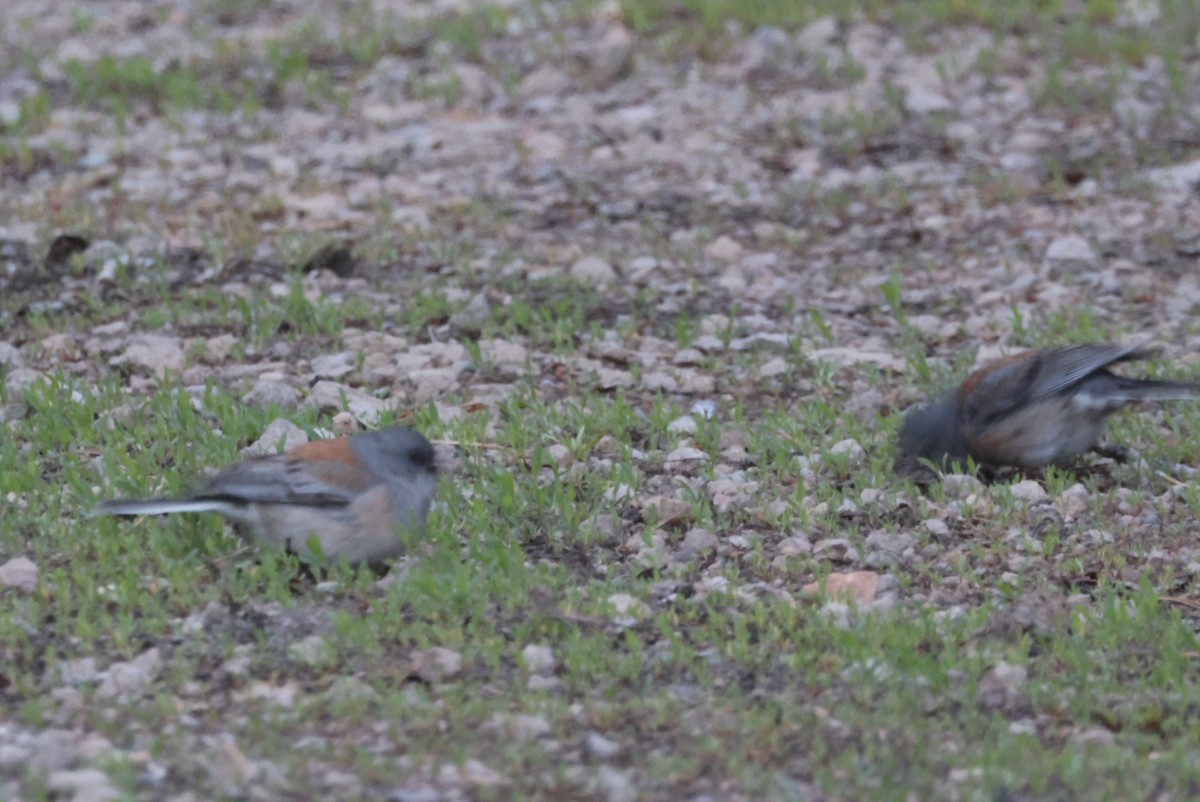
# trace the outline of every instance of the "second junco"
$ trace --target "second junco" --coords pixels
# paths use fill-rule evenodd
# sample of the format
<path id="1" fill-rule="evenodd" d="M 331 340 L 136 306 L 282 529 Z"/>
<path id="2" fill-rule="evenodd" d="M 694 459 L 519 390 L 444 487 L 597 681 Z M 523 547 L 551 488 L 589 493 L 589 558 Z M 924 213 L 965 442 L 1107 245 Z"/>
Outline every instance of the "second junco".
<path id="1" fill-rule="evenodd" d="M 910 468 L 925 458 L 938 465 L 965 464 L 969 456 L 978 464 L 1032 468 L 1061 463 L 1096 447 L 1104 431 L 1108 417 L 1125 406 L 1142 401 L 1158 401 L 1200 397 L 1200 383 L 1132 378 L 1113 373 L 1108 367 L 1118 363 L 1148 358 L 1159 352 L 1157 348 L 1142 344 L 1095 343 L 1029 351 L 990 363 L 969 376 L 958 389 L 927 406 L 906 414 L 899 431 L 898 468 Z"/>
<path id="2" fill-rule="evenodd" d="M 158 498 L 103 501 L 90 515 L 130 515 L 214 511 L 232 521 L 236 528 L 263 544 L 293 552 L 308 560 L 313 556 L 310 544 L 314 537 L 325 559 L 344 559 L 351 564 L 376 564 L 402 554 L 401 530 L 425 524 L 436 483 L 433 447 L 425 437 L 410 429 L 395 427 L 348 437 L 315 441 L 299 445 L 282 454 L 252 459 L 226 469 L 209 478 L 195 493 L 180 499 Z"/>

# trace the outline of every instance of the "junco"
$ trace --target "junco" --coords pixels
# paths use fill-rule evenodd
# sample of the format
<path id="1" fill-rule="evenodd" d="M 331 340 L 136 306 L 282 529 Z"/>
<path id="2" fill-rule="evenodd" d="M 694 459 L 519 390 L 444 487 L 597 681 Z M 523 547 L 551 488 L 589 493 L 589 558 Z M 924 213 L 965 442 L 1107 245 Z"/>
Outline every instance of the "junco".
<path id="1" fill-rule="evenodd" d="M 990 363 L 969 376 L 956 391 L 907 415 L 900 426 L 898 468 L 913 468 L 922 457 L 940 465 L 966 464 L 968 455 L 980 464 L 1032 468 L 1061 463 L 1096 447 L 1103 433 L 1108 417 L 1123 407 L 1140 401 L 1200 398 L 1200 383 L 1132 378 L 1116 375 L 1107 368 L 1113 364 L 1152 357 L 1160 349 L 1142 344 L 1095 343 L 1029 351 Z"/>
<path id="2" fill-rule="evenodd" d="M 315 441 L 297 446 L 284 453 L 249 460 L 216 473 L 194 494 L 180 499 L 157 498 L 103 501 L 89 515 L 128 515 L 215 511 L 232 521 L 237 529 L 264 544 L 312 558 L 309 540 L 315 537 L 325 558 L 333 560 L 344 557 L 348 563 L 379 563 L 403 552 L 399 530 L 425 524 L 436 482 L 433 448 L 427 439 L 413 430 L 395 427 L 348 437 Z"/>

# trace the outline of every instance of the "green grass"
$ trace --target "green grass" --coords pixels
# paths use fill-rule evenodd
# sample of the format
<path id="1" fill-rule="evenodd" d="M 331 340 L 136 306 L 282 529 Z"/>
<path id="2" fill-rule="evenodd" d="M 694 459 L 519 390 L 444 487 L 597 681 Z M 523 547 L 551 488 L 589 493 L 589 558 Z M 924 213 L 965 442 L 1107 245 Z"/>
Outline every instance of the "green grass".
<path id="1" fill-rule="evenodd" d="M 1191 65 L 1200 18 L 1192 2 L 1166 2 L 1155 26 L 1117 26 L 1118 3 L 951 0 L 780 3 L 683 0 L 517 4 L 413 19 L 362 1 L 309 17 L 274 3 L 210 0 L 188 19 L 188 33 L 211 46 L 184 60 L 108 54 L 43 72 L 32 21 L 16 25 L 31 40 L 7 58 L 34 82 L 0 141 L 0 209 L 37 232 L 36 255 L 62 230 L 124 243 L 141 234 L 197 242 L 218 278 L 198 283 L 172 252 L 151 263 L 124 262 L 103 288 L 80 256 L 60 282 L 0 294 L 2 333 L 45 378 L 23 393 L 0 385 L 0 563 L 22 555 L 39 567 L 36 590 L 0 590 L 0 729 L 32 735 L 53 728 L 105 737 L 116 751 L 77 764 L 102 768 L 123 798 L 386 798 L 394 789 L 431 787 L 472 799 L 620 799 L 620 777 L 646 799 L 1186 800 L 1199 796 L 1195 528 L 1200 496 L 1186 470 L 1200 449 L 1200 409 L 1184 404 L 1114 418 L 1112 439 L 1138 447 L 1146 463 L 1072 466 L 1035 475 L 1049 500 L 1026 502 L 1010 476 L 957 497 L 943 484 L 921 490 L 891 472 L 898 411 L 963 377 L 983 345 L 1041 346 L 1151 332 L 1188 338 L 1195 326 L 1159 330 L 1157 272 L 1189 267 L 1171 224 L 1146 233 L 1148 243 L 1178 261 L 1154 265 L 1118 294 L 1092 298 L 1088 275 L 1055 279 L 1093 304 L 1052 306 L 1007 286 L 1043 256 L 1024 234 L 1097 201 L 1074 194 L 1078 172 L 1130 204 L 1148 201 L 1138 170 L 1188 156 Z M 1032 179 L 983 162 L 941 195 L 886 174 L 894 163 L 959 159 L 947 119 L 917 119 L 890 86 L 879 103 L 814 116 L 784 112 L 727 140 L 761 165 L 760 187 L 715 204 L 688 189 L 675 204 L 672 172 L 632 220 L 613 222 L 602 212 L 629 176 L 593 173 L 586 158 L 561 170 L 561 215 L 480 185 L 430 184 L 428 232 L 395 231 L 390 195 L 369 206 L 369 224 L 336 231 L 289 221 L 286 188 L 269 186 L 206 213 L 125 196 L 125 167 L 146 163 L 118 134 L 109 170 L 83 171 L 74 142 L 160 120 L 188 138 L 194 110 L 239 133 L 213 150 L 236 168 L 244 143 L 287 146 L 276 128 L 281 113 L 330 114 L 337 136 L 358 137 L 360 100 L 386 58 L 406 66 L 373 102 L 426 103 L 425 115 L 525 115 L 516 101 L 465 111 L 451 67 L 476 63 L 510 90 L 537 64 L 556 64 L 618 21 L 636 34 L 633 83 L 650 75 L 664 90 L 720 74 L 760 25 L 792 33 L 830 13 L 844 26 L 870 22 L 926 57 L 957 34 L 981 28 L 991 39 L 961 75 L 996 92 L 1008 81 L 1026 81 L 1038 120 L 1101 131 L 1132 74 L 1161 59 L 1163 80 L 1145 85 L 1154 123 L 1132 152 L 1049 144 Z M 229 379 L 222 369 L 274 363 L 305 396 L 304 362 L 351 348 L 363 331 L 387 334 L 387 360 L 442 346 L 461 372 L 448 390 L 418 401 L 408 372 L 350 374 L 355 390 L 400 401 L 394 416 L 453 448 L 462 466 L 440 482 L 435 510 L 402 580 L 378 588 L 375 573 L 334 565 L 315 571 L 284 555 L 250 549 L 212 515 L 90 520 L 83 515 L 101 497 L 184 493 L 206 471 L 230 464 L 280 415 L 315 434 L 332 420 L 312 408 L 260 410 L 239 401 L 251 380 Z M 832 51 L 781 56 L 782 77 L 746 80 L 747 116 L 760 115 L 778 93 L 861 91 L 870 74 L 837 40 Z M 721 235 L 778 257 L 778 275 L 811 278 L 813 290 L 743 298 L 718 286 L 703 249 Z M 188 380 L 115 365 L 95 326 L 119 322 L 131 332 L 181 337 Z M 580 253 L 598 253 L 624 274 L 634 256 L 658 258 L 659 274 L 602 291 L 559 278 L 527 281 L 525 267 L 568 267 Z M 158 674 L 125 698 L 103 698 L 98 677 L 68 689 L 61 669 L 89 657 L 102 669 L 158 649 Z M 885 574 L 896 603 L 858 610 L 804 595 L 804 585 L 865 568 Z M 326 185 L 325 165 L 303 164 L 297 191 L 341 191 L 356 180 L 402 174 L 411 156 L 384 154 Z M 833 187 L 790 178 L 787 156 L 814 149 L 827 169 L 880 169 L 883 178 Z M 813 352 L 864 341 L 896 358 L 903 371 L 819 360 Z M 346 282 L 301 271 L 320 248 L 350 241 L 357 269 Z M 942 235 L 919 232 L 924 220 L 965 207 L 997 216 Z M 0 770 L 28 799 L 56 799 L 38 773 L 15 760 Z M 645 387 L 650 375 L 712 380 L 712 392 L 674 394 Z M 717 409 L 686 437 L 669 429 L 700 399 Z M 69 16 L 77 35 L 105 37 L 109 20 L 83 10 Z M 791 342 L 733 351 L 734 341 L 766 328 Z M 662 521 L 645 502 L 661 495 L 685 505 L 680 521 Z M 870 544 L 892 535 L 911 539 L 912 551 L 889 559 Z M 1157 360 L 1140 367 L 1150 375 L 1193 376 L 1196 367 Z M 711 534 L 717 545 L 690 555 L 680 548 L 694 528 Z M 523 364 L 496 359 L 493 339 L 525 347 Z M 63 360 L 41 341 L 61 334 L 82 356 Z M 670 464 L 666 455 L 686 444 L 705 455 L 693 465 Z M 481 292 L 491 312 L 463 323 L 457 315 Z M 548 648 L 553 664 L 535 670 L 527 647 Z M 841 541 L 860 558 L 843 564 L 829 541 Z M 935 302 L 914 299 L 914 287 L 944 289 Z M 513 181 L 533 180 L 536 166 L 521 160 Z M 449 668 L 431 665 L 437 649 L 452 651 Z M 626 103 L 632 82 L 603 103 Z M 147 23 L 175 24 L 158 8 Z M 864 451 L 834 452 L 848 438 Z"/>
<path id="2" fill-rule="evenodd" d="M 377 753 L 381 738 L 418 763 L 452 764 L 470 758 L 491 766 L 553 766 L 590 731 L 611 739 L 646 793 L 667 798 L 729 782 L 749 796 L 787 794 L 801 782 L 841 798 L 994 798 L 998 795 L 1122 798 L 1151 782 L 1185 796 L 1200 779 L 1187 757 L 1194 746 L 1194 631 L 1150 580 L 1130 588 L 1117 578 L 1132 556 L 1118 548 L 1098 555 L 1101 579 L 1086 602 L 1033 629 L 1004 623 L 1029 592 L 1055 592 L 1056 582 L 1032 570 L 1007 587 L 985 568 L 1011 547 L 989 534 L 1032 519 L 1002 484 L 985 491 L 991 521 L 953 545 L 968 583 L 993 601 L 965 606 L 961 618 L 909 606 L 904 614 L 852 614 L 844 626 L 811 604 L 727 593 L 660 600 L 653 589 L 661 582 L 690 582 L 715 569 L 734 589 L 764 583 L 784 590 L 836 568 L 809 554 L 781 563 L 759 555 L 776 539 L 802 526 L 812 538 L 847 537 L 859 550 L 871 531 L 903 529 L 884 505 L 850 521 L 825 513 L 866 485 L 895 491 L 884 457 L 829 467 L 853 483 L 841 490 L 825 482 L 792 490 L 794 454 L 821 451 L 830 438 L 852 437 L 881 450 L 886 439 L 826 404 L 784 404 L 739 422 L 763 500 L 783 494 L 800 514 L 767 525 L 743 508 L 716 514 L 703 494 L 692 495 L 695 522 L 725 537 L 740 531 L 756 545 L 744 556 L 648 571 L 623 554 L 622 537 L 588 535 L 591 520 L 612 514 L 605 490 L 654 480 L 658 467 L 628 462 L 634 449 L 660 455 L 674 446 L 665 424 L 685 411 L 665 398 L 648 418 L 622 397 L 604 398 L 580 385 L 571 404 L 546 403 L 529 383 L 497 409 L 441 424 L 427 407 L 414 420 L 433 438 L 457 441 L 466 471 L 441 483 L 439 509 L 405 581 L 375 591 L 369 572 L 335 569 L 330 589 L 317 588 L 292 559 L 237 550 L 216 520 L 206 516 L 85 521 L 78 516 L 98 496 L 98 466 L 110 480 L 100 494 L 178 493 L 207 466 L 231 463 L 269 418 L 213 387 L 195 402 L 170 384 L 146 397 L 111 431 L 91 425 L 130 401 L 116 380 L 91 389 L 62 374 L 26 395 L 30 410 L 0 450 L 0 493 L 28 502 L 0 510 L 2 552 L 28 554 L 42 569 L 39 592 L 6 595 L 0 634 L 11 699 L 22 700 L 22 722 L 36 727 L 50 714 L 37 677 L 66 661 L 94 655 L 102 663 L 133 658 L 155 643 L 163 656 L 157 691 L 122 703 L 131 721 L 149 724 L 164 714 L 158 693 L 208 696 L 205 678 L 241 649 L 252 659 L 232 680 L 236 694 L 258 684 L 299 683 L 300 702 L 284 716 L 266 700 L 248 702 L 231 721 L 220 705 L 198 708 L 199 721 L 235 731 L 241 750 L 304 777 L 288 743 L 337 729 L 340 744 L 319 763 L 386 786 L 395 763 Z M 512 776 L 502 795 L 586 793 L 589 773 L 552 773 L 548 776 Z M 446 678 L 410 684 L 413 655 L 432 646 L 456 651 L 462 669 Z M 579 464 L 592 463 L 600 437 L 612 438 L 618 459 L 581 473 L 550 466 L 544 447 L 566 442 Z M 270 618 L 246 618 L 237 607 L 280 603 L 282 613 L 326 622 L 285 631 Z M 550 738 L 496 738 L 492 733 L 513 713 L 536 717 Z M 161 763 L 186 765 L 189 747 L 183 733 L 163 732 L 150 751 Z M 533 686 L 521 652 L 530 644 L 551 648 L 557 668 Z M 1026 678 L 1010 691 L 981 691 L 988 671 L 1000 662 L 1025 668 Z M 911 596 L 940 577 L 919 561 L 891 570 Z M 319 319 L 296 313 L 294 296 L 265 304 L 310 335 L 323 332 Z M 554 350 L 556 320 L 534 317 L 517 335 Z M 102 707 L 77 713 L 76 723 L 120 741 Z M 179 640 L 179 621 L 214 604 L 213 624 Z M 627 622 L 614 617 L 608 599 L 621 592 L 646 605 Z M 695 441 L 717 461 L 721 425 L 704 422 Z M 371 700 L 335 695 L 347 675 L 355 677 Z M 288 645 L 319 636 L 316 658 L 301 658 Z M 1046 478 L 1052 494 L 1074 481 L 1066 473 Z M 1080 731 L 1100 740 L 1082 751 L 1070 745 Z M 814 372 L 816 387 L 837 391 L 833 375 Z M 915 529 L 921 548 L 945 549 Z M 710 369 L 718 375 L 734 366 L 719 359 Z M 389 721 L 381 736 L 370 722 Z"/>

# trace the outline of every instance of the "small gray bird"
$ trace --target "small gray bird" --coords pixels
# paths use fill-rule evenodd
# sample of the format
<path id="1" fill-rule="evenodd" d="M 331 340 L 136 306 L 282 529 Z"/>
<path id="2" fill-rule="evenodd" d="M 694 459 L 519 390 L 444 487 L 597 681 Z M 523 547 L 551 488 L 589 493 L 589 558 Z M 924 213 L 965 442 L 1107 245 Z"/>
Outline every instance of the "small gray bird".
<path id="1" fill-rule="evenodd" d="M 996 361 L 971 374 L 956 391 L 906 415 L 899 430 L 897 466 L 902 469 L 914 467 L 921 458 L 941 465 L 965 464 L 968 456 L 980 464 L 1034 468 L 1064 462 L 1097 446 L 1110 415 L 1136 402 L 1200 398 L 1200 383 L 1132 378 L 1112 373 L 1108 368 L 1117 363 L 1145 359 L 1158 353 L 1158 348 L 1142 344 L 1097 343 L 1028 351 Z"/>
<path id="2" fill-rule="evenodd" d="M 209 478 L 197 492 L 180 499 L 156 498 L 103 501 L 89 515 L 131 515 L 213 511 L 219 513 L 259 543 L 299 554 L 302 558 L 311 559 L 310 539 L 315 537 L 326 559 L 345 558 L 348 563 L 378 564 L 403 552 L 400 530 L 425 525 L 436 483 L 435 452 L 427 439 L 413 430 L 395 427 L 348 437 L 315 441 L 299 445 L 282 454 L 252 459 L 224 470 Z"/>

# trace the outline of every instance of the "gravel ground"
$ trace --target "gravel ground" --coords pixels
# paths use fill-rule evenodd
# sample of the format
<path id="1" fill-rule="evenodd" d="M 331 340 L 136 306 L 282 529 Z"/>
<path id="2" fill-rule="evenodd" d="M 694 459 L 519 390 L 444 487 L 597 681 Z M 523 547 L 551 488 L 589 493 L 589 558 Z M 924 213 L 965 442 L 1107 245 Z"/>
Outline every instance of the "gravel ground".
<path id="1" fill-rule="evenodd" d="M 333 798 L 857 799 L 880 798 L 999 799 L 1083 798 L 1067 774 L 1022 784 L 920 729 L 907 751 L 850 714 L 874 688 L 904 689 L 896 720 L 961 721 L 963 708 L 1049 753 L 1124 749 L 1158 785 L 1147 799 L 1187 799 L 1198 787 L 1194 769 L 1145 767 L 1147 755 L 1195 749 L 1195 668 L 1184 658 L 1170 690 L 1104 691 L 1084 714 L 1073 700 L 1062 642 L 1134 622 L 1119 644 L 1082 646 L 1118 685 L 1167 672 L 1167 642 L 1188 654 L 1200 613 L 1193 475 L 1200 414 L 1182 405 L 1119 418 L 1114 432 L 1132 453 L 1025 476 L 951 477 L 921 489 L 889 473 L 896 414 L 987 359 L 1024 347 L 1108 338 L 1156 340 L 1166 347 L 1153 375 L 1199 375 L 1200 140 L 1196 9 L 1131 2 L 1105 14 L 1082 4 L 1027 23 L 878 14 L 818 16 L 794 26 L 702 23 L 684 14 L 643 25 L 636 4 L 213 2 L 7 3 L 0 10 L 0 366 L 7 504 L 0 516 L 0 576 L 11 644 L 0 648 L 0 798 L 49 799 Z M 100 624 L 72 624 L 69 604 L 96 552 L 76 553 L 82 512 L 95 496 L 176 491 L 194 473 L 235 459 L 240 448 L 373 425 L 382 417 L 421 424 L 438 443 L 445 478 L 436 526 L 469 590 L 483 562 L 466 510 L 492 503 L 509 473 L 536 502 L 532 515 L 483 517 L 522 549 L 516 566 L 557 576 L 549 591 L 522 588 L 521 603 L 478 602 L 512 650 L 493 660 L 473 621 L 400 596 L 407 563 L 382 581 L 257 572 L 246 586 L 201 579 L 207 595 L 178 597 L 144 567 L 110 593 L 156 593 L 162 610 L 130 624 L 94 590 Z M 941 698 L 866 648 L 799 680 L 777 655 L 741 660 L 709 640 L 723 614 L 753 621 L 754 635 L 788 653 L 854 632 L 908 617 L 962 628 L 902 641 L 936 662 L 926 636 L 970 664 L 947 672 Z M 574 630 L 599 632 L 618 660 L 638 655 L 635 682 L 606 689 L 603 702 L 661 699 L 670 716 L 619 719 L 571 681 Z M 385 630 L 378 649 L 345 659 L 345 620 L 382 611 L 415 626 L 450 625 L 435 638 Z M 728 688 L 754 700 L 788 698 L 780 742 L 750 743 L 761 726 L 717 702 Z M 867 763 L 872 749 L 911 757 L 930 737 L 945 754 L 920 773 Z M 715 768 L 668 761 L 659 746 L 707 732 Z M 751 780 L 721 762 L 723 738 L 767 779 Z M 510 693 L 543 695 L 559 706 L 485 705 Z M 165 548 L 199 577 L 212 553 Z M 1122 45 L 1180 39 L 1182 59 Z M 182 524 L 154 521 L 152 544 L 174 543 Z M 673 661 L 671 627 L 704 671 Z M 797 620 L 818 628 L 790 643 L 774 626 Z M 219 527 L 188 524 L 184 534 L 222 543 Z M 482 706 L 436 699 L 449 683 Z M 132 462 L 138 452 L 157 470 L 126 481 Z M 402 722 L 387 728 L 365 714 L 375 708 Z M 879 726 L 903 742 L 904 723 Z"/>

